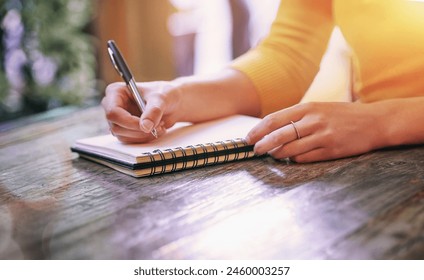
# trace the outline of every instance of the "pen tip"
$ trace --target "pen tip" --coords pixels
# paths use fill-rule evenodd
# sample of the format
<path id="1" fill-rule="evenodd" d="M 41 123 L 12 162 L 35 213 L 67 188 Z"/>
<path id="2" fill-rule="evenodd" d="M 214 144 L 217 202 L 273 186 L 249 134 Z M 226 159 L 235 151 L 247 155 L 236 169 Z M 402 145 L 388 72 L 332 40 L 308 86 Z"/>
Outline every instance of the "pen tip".
<path id="1" fill-rule="evenodd" d="M 151 132 L 151 133 L 155 138 L 159 138 L 158 137 L 156 129 L 153 129 Z"/>

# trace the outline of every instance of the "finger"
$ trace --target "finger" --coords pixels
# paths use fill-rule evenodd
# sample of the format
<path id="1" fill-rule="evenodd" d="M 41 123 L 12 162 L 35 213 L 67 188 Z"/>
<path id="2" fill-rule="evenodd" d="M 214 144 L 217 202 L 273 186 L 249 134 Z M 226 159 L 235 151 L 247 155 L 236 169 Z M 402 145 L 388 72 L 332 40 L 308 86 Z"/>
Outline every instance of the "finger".
<path id="1" fill-rule="evenodd" d="M 127 129 L 136 130 L 140 130 L 139 125 L 139 117 L 134 116 L 124 109 L 120 107 L 115 107 L 108 110 L 106 112 L 106 117 L 110 124 L 111 123 L 120 126 Z"/>
<path id="2" fill-rule="evenodd" d="M 313 126 L 304 120 L 300 120 L 299 122 L 295 123 L 290 122 L 279 129 L 275 130 L 260 140 L 256 143 L 254 148 L 254 152 L 259 155 L 264 154 L 275 149 L 277 149 L 293 141 L 298 139 L 301 135 L 306 136 L 310 135 L 313 131 Z"/>
<path id="3" fill-rule="evenodd" d="M 146 110 L 142 115 L 140 119 L 139 126 L 141 130 L 147 133 L 151 132 L 153 128 L 157 127 L 160 123 L 162 118 L 163 112 L 163 110 L 159 107 L 153 105 L 151 106 L 146 106 Z"/>
<path id="4" fill-rule="evenodd" d="M 293 141 L 281 146 L 274 149 L 267 153 L 275 159 L 291 158 L 297 155 L 300 155 L 316 149 L 321 148 L 315 136 L 311 135 L 312 136 L 307 136 L 297 140 L 297 139 Z"/>
<path id="5" fill-rule="evenodd" d="M 333 159 L 330 152 L 329 153 L 328 149 L 322 148 L 318 148 L 307 152 L 306 153 L 290 157 L 290 159 L 296 162 L 301 163 L 307 163 L 321 161 Z"/>
<path id="6" fill-rule="evenodd" d="M 105 90 L 105 94 L 106 96 L 110 94 L 114 95 L 115 93 L 124 92 L 125 87 L 126 89 L 126 84 L 122 82 L 115 82 L 108 85 Z"/>
<path id="7" fill-rule="evenodd" d="M 151 96 L 149 100 L 147 101 L 146 105 L 146 109 L 141 116 L 139 125 L 141 130 L 147 133 L 151 132 L 153 128 L 155 128 L 159 126 L 162 120 L 162 117 L 164 113 L 164 109 L 165 105 L 163 100 L 162 100 L 160 95 L 159 94 L 153 95 L 149 95 Z M 161 88 L 159 88 L 159 92 L 161 91 Z"/>
<path id="8" fill-rule="evenodd" d="M 150 141 L 156 139 L 151 133 L 145 133 L 138 131 L 134 131 L 130 130 L 122 129 L 118 127 L 114 127 L 113 131 L 116 131 L 112 134 L 115 136 L 122 142 L 127 143 L 145 143 Z M 167 130 L 162 127 L 158 127 L 157 132 L 159 137 L 165 134 Z"/>
<path id="9" fill-rule="evenodd" d="M 126 88 L 127 88 L 124 83 L 112 83 L 107 86 L 105 90 L 105 95 L 102 100 L 102 105 L 105 109 L 116 106 L 116 103 L 119 103 L 119 105 L 123 105 L 121 104 L 125 102 L 118 102 L 128 98 L 128 94 L 126 92 Z"/>
<path id="10" fill-rule="evenodd" d="M 142 132 L 143 131 L 137 130 L 128 129 L 113 123 L 112 123 L 108 126 L 110 126 L 110 130 L 113 135 L 117 137 L 124 137 L 131 138 L 140 139 L 140 142 L 145 142 L 145 140 L 148 140 L 150 134 Z"/>
<path id="11" fill-rule="evenodd" d="M 136 107 L 131 99 L 126 92 L 126 87 L 121 83 L 115 83 L 107 86 L 107 91 L 105 96 L 102 100 L 102 104 L 108 121 L 130 129 L 139 129 L 138 125 L 140 112 Z"/>
<path id="12" fill-rule="evenodd" d="M 131 144 L 143 143 L 143 141 L 140 141 L 140 139 L 136 138 L 127 137 L 123 136 L 116 136 L 119 141 L 124 143 Z M 144 141 L 144 142 L 148 142 L 148 140 Z"/>
<path id="13" fill-rule="evenodd" d="M 292 107 L 287 109 L 276 112 L 266 116 L 263 120 L 258 123 L 248 134 L 246 138 L 249 144 L 254 144 L 259 141 L 267 135 L 280 128 L 284 127 L 292 121 L 296 121 L 300 120 L 303 116 L 302 111 L 296 107 Z"/>
<path id="14" fill-rule="evenodd" d="M 293 133 L 292 129 L 287 125 L 283 127 L 274 131 L 267 135 L 255 144 L 254 149 L 254 153 L 258 155 L 261 155 L 266 153 L 278 147 L 296 139 L 296 137 Z"/>

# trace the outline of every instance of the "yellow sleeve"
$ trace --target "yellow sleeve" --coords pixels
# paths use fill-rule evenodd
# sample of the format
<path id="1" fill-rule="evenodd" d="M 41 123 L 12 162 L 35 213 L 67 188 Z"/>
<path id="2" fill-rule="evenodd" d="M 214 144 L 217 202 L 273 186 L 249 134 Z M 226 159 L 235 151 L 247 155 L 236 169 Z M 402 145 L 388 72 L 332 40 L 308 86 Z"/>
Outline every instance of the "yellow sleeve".
<path id="1" fill-rule="evenodd" d="M 253 83 L 260 97 L 261 102 L 262 116 L 270 113 L 295 104 L 299 102 L 305 93 L 319 69 L 319 64 L 324 53 L 333 28 L 332 9 L 332 0 L 282 0 L 275 20 L 272 25 L 269 35 L 255 48 L 235 60 L 231 66 L 247 75 Z"/>

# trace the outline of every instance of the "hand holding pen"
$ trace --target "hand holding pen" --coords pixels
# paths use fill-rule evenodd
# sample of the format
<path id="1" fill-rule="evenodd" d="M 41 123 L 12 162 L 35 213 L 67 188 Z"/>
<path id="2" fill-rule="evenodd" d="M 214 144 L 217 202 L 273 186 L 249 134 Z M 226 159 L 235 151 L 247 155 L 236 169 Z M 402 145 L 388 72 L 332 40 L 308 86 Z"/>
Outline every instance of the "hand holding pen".
<path id="1" fill-rule="evenodd" d="M 134 78 L 125 61 L 118 48 L 113 40 L 109 40 L 107 43 L 108 51 L 112 63 L 119 74 L 123 78 L 137 105 L 142 114 L 146 109 L 145 102 L 141 94 L 136 85 L 135 79 Z M 158 136 L 157 132 L 154 127 L 151 131 L 151 133 L 156 139 Z"/>

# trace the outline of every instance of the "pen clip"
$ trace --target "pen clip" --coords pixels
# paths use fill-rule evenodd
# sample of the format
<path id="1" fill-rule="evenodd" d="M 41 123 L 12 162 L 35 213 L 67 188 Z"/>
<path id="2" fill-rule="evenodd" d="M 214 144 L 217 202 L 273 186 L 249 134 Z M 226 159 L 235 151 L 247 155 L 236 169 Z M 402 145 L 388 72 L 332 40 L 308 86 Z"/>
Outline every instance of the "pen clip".
<path id="1" fill-rule="evenodd" d="M 118 48 L 113 40 L 109 40 L 107 43 L 108 48 L 108 53 L 112 63 L 117 72 L 121 75 L 127 84 L 129 83 L 132 78 L 132 74 L 129 69 L 125 61 Z"/>

